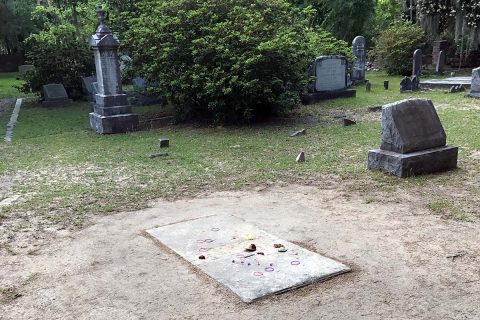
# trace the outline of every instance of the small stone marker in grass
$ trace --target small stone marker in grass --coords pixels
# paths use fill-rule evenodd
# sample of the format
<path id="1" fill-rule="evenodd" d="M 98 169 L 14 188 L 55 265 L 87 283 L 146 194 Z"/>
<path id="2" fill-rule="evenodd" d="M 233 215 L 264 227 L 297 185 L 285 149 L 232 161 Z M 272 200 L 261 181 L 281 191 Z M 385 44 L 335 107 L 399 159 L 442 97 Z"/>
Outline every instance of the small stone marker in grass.
<path id="1" fill-rule="evenodd" d="M 306 158 L 305 157 L 305 152 L 302 152 L 297 156 L 296 161 L 297 162 L 305 162 Z"/>
<path id="2" fill-rule="evenodd" d="M 167 138 L 160 138 L 159 141 L 159 147 L 162 148 L 168 148 L 169 146 L 169 139 Z"/>
<path id="3" fill-rule="evenodd" d="M 343 120 L 343 125 L 345 126 L 349 126 L 356 125 L 356 122 L 352 120 L 345 118 Z"/>
<path id="4" fill-rule="evenodd" d="M 351 271 L 348 266 L 305 249 L 268 233 L 234 216 L 212 216 L 171 224 L 146 231 L 150 236 L 232 291 L 244 302 L 249 303 L 264 297 L 285 292 L 339 275 Z M 200 287 L 207 285 L 202 277 L 196 277 Z M 279 252 L 279 247 L 274 246 L 279 243 L 284 249 Z M 153 246 L 153 250 L 159 250 Z"/>
<path id="5" fill-rule="evenodd" d="M 480 68 L 475 68 L 477 69 L 473 69 L 472 74 L 472 78 L 471 89 L 470 93 L 466 96 L 476 98 L 480 98 Z"/>
<path id="6" fill-rule="evenodd" d="M 366 80 L 365 87 L 366 85 L 366 92 L 371 92 L 371 88 L 372 86 L 369 80 Z"/>
<path id="7" fill-rule="evenodd" d="M 42 87 L 43 98 L 42 105 L 46 107 L 62 107 L 66 106 L 73 101 L 69 98 L 67 92 L 62 84 L 47 84 Z"/>
<path id="8" fill-rule="evenodd" d="M 295 132 L 290 135 L 291 137 L 295 137 L 300 136 L 308 134 L 307 133 L 306 129 L 302 129 L 300 130 Z"/>
<path id="9" fill-rule="evenodd" d="M 423 99 L 409 99 L 385 105 L 382 112 L 382 126 L 381 145 L 379 150 L 370 150 L 368 156 L 368 169 L 381 169 L 403 178 L 415 175 L 437 172 L 457 168 L 458 148 L 446 145 L 446 135 L 442 125 L 431 100 Z"/>

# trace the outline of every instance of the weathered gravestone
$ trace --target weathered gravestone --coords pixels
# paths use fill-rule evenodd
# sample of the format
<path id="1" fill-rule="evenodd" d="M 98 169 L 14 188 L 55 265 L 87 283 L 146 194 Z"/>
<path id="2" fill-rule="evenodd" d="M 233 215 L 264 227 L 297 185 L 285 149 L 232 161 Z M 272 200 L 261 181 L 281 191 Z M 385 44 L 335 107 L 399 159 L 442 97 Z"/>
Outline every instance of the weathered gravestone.
<path id="1" fill-rule="evenodd" d="M 357 58 L 353 64 L 353 69 L 352 80 L 355 84 L 361 82 L 365 80 L 366 56 L 366 39 L 362 36 L 357 36 L 352 43 L 352 47 L 353 55 Z"/>
<path id="2" fill-rule="evenodd" d="M 381 169 L 397 176 L 404 177 L 453 169 L 457 167 L 458 148 L 446 145 L 446 135 L 442 125 L 431 100 L 423 99 L 409 99 L 389 104 L 384 106 L 382 112 L 382 124 L 381 145 L 379 150 L 370 150 L 368 156 L 368 169 Z"/>
<path id="3" fill-rule="evenodd" d="M 88 77 L 82 77 L 82 90 L 84 98 L 88 101 L 94 101 L 96 92 L 94 92 L 93 83 L 97 82 L 96 76 L 90 76 Z"/>
<path id="4" fill-rule="evenodd" d="M 315 78 L 309 85 L 308 89 L 309 93 L 302 96 L 302 102 L 305 104 L 309 104 L 316 103 L 322 100 L 331 99 L 341 97 L 356 97 L 356 90 L 351 89 L 347 89 L 348 73 L 348 62 L 346 58 L 342 56 L 320 56 L 309 67 L 309 75 Z"/>
<path id="5" fill-rule="evenodd" d="M 69 98 L 67 92 L 62 84 L 49 84 L 42 86 L 42 90 L 43 98 L 42 105 L 46 107 L 62 107 L 67 105 L 73 101 Z"/>
<path id="6" fill-rule="evenodd" d="M 34 65 L 21 65 L 18 67 L 19 75 L 20 73 L 19 78 L 21 79 L 25 79 L 25 74 L 26 76 L 27 72 L 34 72 L 35 70 L 35 69 Z"/>
<path id="7" fill-rule="evenodd" d="M 139 119 L 137 114 L 133 114 L 127 100 L 127 95 L 123 93 L 122 88 L 118 53 L 119 43 L 118 39 L 106 25 L 106 12 L 100 5 L 97 10 L 97 14 L 99 18 L 100 24 L 95 34 L 91 37 L 90 44 L 94 52 L 95 62 L 96 68 L 98 92 L 95 96 L 94 112 L 90 114 L 90 124 L 92 129 L 101 134 L 107 134 L 124 133 L 138 129 Z"/>
<path id="8" fill-rule="evenodd" d="M 480 98 L 480 68 L 475 68 L 477 69 L 473 69 L 472 74 L 471 90 L 469 94 L 466 95 L 469 97 Z"/>
<path id="9" fill-rule="evenodd" d="M 438 56 L 436 64 L 436 73 L 439 74 L 443 73 L 446 61 L 446 55 L 445 51 L 440 51 L 438 55 Z"/>
<path id="10" fill-rule="evenodd" d="M 413 70 L 412 75 L 419 77 L 421 76 L 422 64 L 423 66 L 422 57 L 422 50 L 418 49 L 417 48 L 414 52 L 413 57 Z"/>
<path id="11" fill-rule="evenodd" d="M 410 77 L 405 77 L 401 80 L 400 85 L 400 91 L 401 93 L 405 92 L 412 91 L 412 81 Z"/>

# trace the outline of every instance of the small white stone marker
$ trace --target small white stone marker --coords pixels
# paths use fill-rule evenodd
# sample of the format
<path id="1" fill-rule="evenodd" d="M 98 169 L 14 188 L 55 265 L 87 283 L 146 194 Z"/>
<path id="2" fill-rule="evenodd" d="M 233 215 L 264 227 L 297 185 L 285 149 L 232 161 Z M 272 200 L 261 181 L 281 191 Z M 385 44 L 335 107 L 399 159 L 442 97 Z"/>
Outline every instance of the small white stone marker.
<path id="1" fill-rule="evenodd" d="M 305 154 L 306 153 L 302 152 L 297 156 L 296 161 L 297 162 L 305 162 L 306 158 L 305 160 Z"/>
<path id="2" fill-rule="evenodd" d="M 270 234 L 236 217 L 227 215 L 223 216 L 211 216 L 164 226 L 146 231 L 152 238 L 162 243 L 208 275 L 228 288 L 240 297 L 242 301 L 249 303 L 257 299 L 270 295 L 280 293 L 311 284 L 318 281 L 325 280 L 337 275 L 351 271 L 349 267 Z M 280 243 L 289 250 L 285 252 L 278 252 L 274 245 Z M 252 250 L 253 243 L 256 251 L 248 252 L 244 249 L 248 247 Z"/>

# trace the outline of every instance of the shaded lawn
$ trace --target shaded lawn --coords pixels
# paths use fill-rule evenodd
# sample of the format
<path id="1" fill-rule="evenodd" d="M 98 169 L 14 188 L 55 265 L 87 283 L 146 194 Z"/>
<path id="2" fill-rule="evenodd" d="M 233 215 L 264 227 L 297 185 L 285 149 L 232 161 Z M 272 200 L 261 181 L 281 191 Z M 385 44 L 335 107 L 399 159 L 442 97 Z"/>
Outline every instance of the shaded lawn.
<path id="1" fill-rule="evenodd" d="M 357 99 L 338 99 L 296 109 L 293 116 L 308 115 L 331 121 L 308 124 L 268 124 L 245 127 L 201 127 L 190 125 L 170 126 L 160 130 L 138 132 L 122 135 L 97 135 L 90 130 L 88 120 L 89 105 L 85 103 L 73 103 L 70 107 L 58 109 L 46 109 L 27 103 L 21 112 L 12 143 L 0 145 L 0 175 L 18 175 L 22 178 L 14 191 L 22 195 L 23 200 L 16 204 L 0 208 L 0 217 L 27 217 L 29 212 L 42 217 L 45 224 L 82 225 L 86 214 L 97 214 L 146 207 L 148 200 L 160 197 L 171 199 L 194 195 L 204 191 L 231 190 L 253 186 L 281 185 L 287 183 L 313 184 L 326 187 L 334 181 L 341 184 L 353 192 L 362 192 L 366 198 L 373 197 L 376 191 L 390 192 L 395 199 L 397 190 L 417 190 L 426 197 L 426 201 L 433 211 L 463 213 L 456 218 L 472 217 L 473 209 L 471 199 L 480 196 L 478 183 L 479 175 L 478 161 L 471 157 L 472 152 L 480 149 L 480 113 L 477 100 L 463 98 L 463 94 L 446 94 L 442 92 L 421 92 L 404 95 L 398 92 L 399 77 L 387 77 L 380 73 L 369 73 L 368 77 L 373 85 L 373 91 L 369 93 L 359 86 Z M 460 170 L 402 180 L 379 172 L 366 171 L 366 156 L 369 149 L 378 148 L 380 136 L 379 114 L 373 115 L 365 110 L 369 107 L 410 97 L 424 97 L 432 99 L 437 106 L 451 144 L 460 146 Z M 348 111 L 360 120 L 357 126 L 344 127 L 329 115 L 330 111 Z M 150 159 L 148 155 L 159 152 L 157 139 L 165 136 L 171 138 L 170 157 Z M 307 136 L 291 138 L 290 133 L 301 128 L 308 128 Z M 307 162 L 299 164 L 293 160 L 300 151 L 306 151 Z M 154 107 L 139 107 L 134 110 L 140 113 L 150 112 Z M 447 194 L 435 194 L 437 186 L 447 187 Z M 382 84 L 385 79 L 390 80 L 390 90 L 385 91 Z M 462 197 L 448 193 L 458 189 Z M 0 123 L 8 121 L 6 116 L 0 116 Z"/>

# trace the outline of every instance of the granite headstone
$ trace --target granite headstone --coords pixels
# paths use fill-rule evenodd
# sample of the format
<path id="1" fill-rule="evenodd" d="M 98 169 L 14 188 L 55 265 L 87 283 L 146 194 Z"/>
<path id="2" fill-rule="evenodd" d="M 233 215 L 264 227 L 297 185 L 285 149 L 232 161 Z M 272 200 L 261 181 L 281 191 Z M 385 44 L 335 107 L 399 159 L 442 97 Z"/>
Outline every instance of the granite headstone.
<path id="1" fill-rule="evenodd" d="M 82 90 L 84 98 L 88 101 L 94 101 L 96 92 L 94 94 L 93 83 L 95 83 L 97 81 L 96 76 L 91 76 L 87 77 L 82 77 Z"/>
<path id="2" fill-rule="evenodd" d="M 370 150 L 368 156 L 368 169 L 381 169 L 401 177 L 407 177 L 420 174 L 431 173 L 457 168 L 458 148 L 446 145 L 446 135 L 442 125 L 431 100 L 425 99 L 409 99 L 389 104 L 384 106 L 382 112 L 382 124 L 381 145 L 379 150 Z"/>
<path id="3" fill-rule="evenodd" d="M 422 50 L 418 49 L 417 48 L 414 52 L 413 57 L 413 70 L 412 75 L 419 77 L 421 76 L 422 64 L 423 66 L 422 57 Z"/>
<path id="4" fill-rule="evenodd" d="M 362 36 L 356 36 L 352 43 L 352 47 L 353 55 L 357 58 L 353 64 L 352 71 L 352 80 L 355 84 L 361 82 L 365 80 L 366 58 L 366 39 Z"/>
<path id="5" fill-rule="evenodd" d="M 308 104 L 315 103 L 322 100 L 331 99 L 341 97 L 356 97 L 356 90 L 348 89 L 348 62 L 346 58 L 342 56 L 320 56 L 309 66 L 309 74 L 314 80 L 309 84 L 308 89 L 309 93 L 301 97 L 304 104 Z"/>
<path id="6" fill-rule="evenodd" d="M 42 86 L 42 92 L 43 98 L 42 105 L 46 107 L 62 107 L 68 105 L 71 101 L 68 96 L 67 92 L 62 84 L 49 84 Z"/>
<path id="7" fill-rule="evenodd" d="M 467 96 L 469 97 L 480 98 L 480 67 L 472 70 L 472 77 L 471 90 L 469 94 Z"/>
<path id="8" fill-rule="evenodd" d="M 446 61 L 446 55 L 445 51 L 440 51 L 438 55 L 438 58 L 436 64 L 436 73 L 439 74 L 443 73 Z"/>

